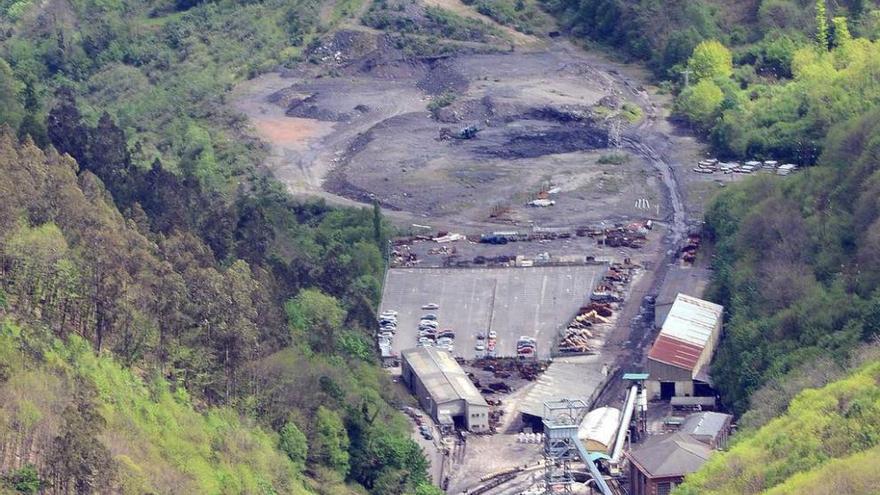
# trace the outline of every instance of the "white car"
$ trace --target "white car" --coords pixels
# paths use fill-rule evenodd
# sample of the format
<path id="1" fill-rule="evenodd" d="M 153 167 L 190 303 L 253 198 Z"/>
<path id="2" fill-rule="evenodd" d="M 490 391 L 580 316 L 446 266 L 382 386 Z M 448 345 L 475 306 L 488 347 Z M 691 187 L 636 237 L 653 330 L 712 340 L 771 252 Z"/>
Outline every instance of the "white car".
<path id="1" fill-rule="evenodd" d="M 489 339 L 493 339 L 497 338 L 497 334 L 496 331 L 492 330 L 491 329 L 488 333 L 488 337 Z"/>
<path id="2" fill-rule="evenodd" d="M 475 350 L 480 352 L 485 351 L 485 346 L 482 342 L 478 342 L 475 346 Z"/>
<path id="3" fill-rule="evenodd" d="M 439 309 L 439 305 L 436 303 L 430 303 L 423 305 L 421 309 L 426 310 L 435 310 Z"/>
<path id="4" fill-rule="evenodd" d="M 395 319 L 398 315 L 398 312 L 393 310 L 386 310 L 381 313 L 381 316 L 386 316 L 395 317 Z"/>
<path id="5" fill-rule="evenodd" d="M 420 328 L 423 327 L 429 327 L 435 329 L 440 325 L 435 321 L 431 320 L 421 320 L 419 324 Z"/>

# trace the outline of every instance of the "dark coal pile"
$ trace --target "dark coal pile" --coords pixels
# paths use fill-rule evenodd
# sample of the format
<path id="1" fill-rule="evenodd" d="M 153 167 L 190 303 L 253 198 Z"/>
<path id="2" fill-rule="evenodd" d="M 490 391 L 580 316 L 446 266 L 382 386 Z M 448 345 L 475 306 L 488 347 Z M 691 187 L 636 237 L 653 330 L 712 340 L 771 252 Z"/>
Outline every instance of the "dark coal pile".
<path id="1" fill-rule="evenodd" d="M 323 121 L 334 122 L 346 121 L 351 118 L 351 114 L 335 112 L 316 104 L 318 95 L 314 94 L 304 98 L 292 98 L 285 113 L 288 117 L 309 118 Z"/>
<path id="2" fill-rule="evenodd" d="M 553 154 L 568 153 L 578 151 L 599 149 L 608 147 L 609 138 L 607 129 L 591 124 L 580 123 L 573 125 L 556 125 L 549 128 L 530 130 L 519 130 L 506 134 L 506 141 L 499 145 L 481 146 L 476 149 L 479 154 L 508 159 L 525 158 L 533 158 Z"/>

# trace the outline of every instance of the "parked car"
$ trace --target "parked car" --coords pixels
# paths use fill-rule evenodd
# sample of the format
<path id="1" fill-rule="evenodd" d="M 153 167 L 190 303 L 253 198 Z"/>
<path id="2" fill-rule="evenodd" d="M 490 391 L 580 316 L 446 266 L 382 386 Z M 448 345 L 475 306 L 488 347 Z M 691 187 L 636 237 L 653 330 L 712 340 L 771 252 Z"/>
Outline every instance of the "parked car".
<path id="1" fill-rule="evenodd" d="M 452 339 L 451 339 L 447 337 L 438 337 L 436 340 L 437 344 L 441 346 L 444 346 L 448 344 L 452 344 Z"/>
<path id="2" fill-rule="evenodd" d="M 424 310 L 435 310 L 439 309 L 439 305 L 436 303 L 429 303 L 422 306 L 423 311 Z"/>
<path id="3" fill-rule="evenodd" d="M 423 320 L 432 320 L 436 321 L 438 319 L 436 314 L 430 313 L 423 316 L 422 317 Z"/>
<path id="4" fill-rule="evenodd" d="M 421 326 L 425 326 L 429 327 L 434 328 L 436 329 L 439 325 L 436 321 L 430 320 L 421 320 L 419 324 L 421 328 Z"/>
<path id="5" fill-rule="evenodd" d="M 386 310 L 381 313 L 382 316 L 389 316 L 396 317 L 398 316 L 398 312 L 393 310 Z"/>
<path id="6" fill-rule="evenodd" d="M 486 347 L 485 346 L 482 342 L 478 342 L 475 346 L 475 350 L 478 351 L 485 351 Z"/>
<path id="7" fill-rule="evenodd" d="M 491 339 L 495 339 L 497 336 L 497 335 L 496 331 L 492 330 L 491 329 L 488 333 L 488 337 Z"/>
<path id="8" fill-rule="evenodd" d="M 477 332 L 476 338 L 479 340 L 483 340 L 485 339 L 485 335 L 481 332 L 479 332 L 478 334 Z"/>
<path id="9" fill-rule="evenodd" d="M 437 334 L 438 338 L 445 338 L 454 339 L 455 337 L 455 333 L 450 330 L 442 330 Z"/>
<path id="10" fill-rule="evenodd" d="M 427 440 L 433 440 L 433 436 L 431 432 L 429 431 L 422 435 Z"/>

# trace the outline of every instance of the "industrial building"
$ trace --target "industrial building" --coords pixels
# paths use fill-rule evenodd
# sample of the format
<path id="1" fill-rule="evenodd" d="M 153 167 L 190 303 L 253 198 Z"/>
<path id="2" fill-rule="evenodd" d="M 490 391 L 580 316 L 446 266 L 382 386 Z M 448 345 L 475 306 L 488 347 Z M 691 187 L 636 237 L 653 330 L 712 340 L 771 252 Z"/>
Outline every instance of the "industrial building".
<path id="1" fill-rule="evenodd" d="M 489 408 L 488 404 L 460 366 L 447 352 L 430 347 L 425 347 L 406 350 L 402 352 L 402 378 L 417 399 L 424 410 L 429 413 L 441 427 L 450 428 L 456 426 L 472 432 L 485 432 L 489 430 Z"/>
<path id="2" fill-rule="evenodd" d="M 704 443 L 713 449 L 722 450 L 726 447 L 729 436 L 732 426 L 732 415 L 710 411 L 696 413 L 689 415 L 682 424 L 679 431 L 689 434 L 694 438 Z"/>
<path id="3" fill-rule="evenodd" d="M 723 306 L 683 294 L 679 293 L 675 299 L 656 339 L 648 355 L 647 371 L 650 376 L 646 383 L 648 396 L 654 398 L 669 399 L 677 397 L 696 397 L 713 396 L 709 374 L 709 364 L 721 333 Z"/>
<path id="4" fill-rule="evenodd" d="M 654 328 L 661 328 L 679 293 L 700 295 L 704 292 L 711 277 L 708 269 L 687 265 L 677 265 L 670 268 L 665 275 L 661 290 L 657 296 L 654 305 Z"/>
<path id="5" fill-rule="evenodd" d="M 629 495 L 667 495 L 680 483 L 686 475 L 696 471 L 708 460 L 713 451 L 708 445 L 685 433 L 679 432 L 672 434 L 653 436 L 636 448 L 625 454 L 630 463 L 630 484 Z"/>

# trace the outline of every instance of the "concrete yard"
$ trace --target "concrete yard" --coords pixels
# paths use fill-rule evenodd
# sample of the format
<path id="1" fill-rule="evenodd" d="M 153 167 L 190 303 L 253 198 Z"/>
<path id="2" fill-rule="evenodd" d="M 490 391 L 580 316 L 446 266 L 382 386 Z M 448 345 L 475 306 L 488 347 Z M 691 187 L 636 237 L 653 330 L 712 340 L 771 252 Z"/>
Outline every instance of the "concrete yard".
<path id="1" fill-rule="evenodd" d="M 476 357 L 476 333 L 492 330 L 497 332 L 497 356 L 515 356 L 517 338 L 526 335 L 536 338 L 538 357 L 548 358 L 558 330 L 568 322 L 580 306 L 588 300 L 589 294 L 606 269 L 605 265 L 551 267 L 451 269 L 435 268 L 397 268 L 388 270 L 381 310 L 398 310 L 398 330 L 393 341 L 393 349 L 396 353 L 416 346 L 418 337 L 417 327 L 422 314 L 433 313 L 437 315 L 440 329 L 452 329 L 456 335 L 453 354 L 468 359 Z M 437 303 L 440 310 L 421 310 L 426 303 Z"/>

